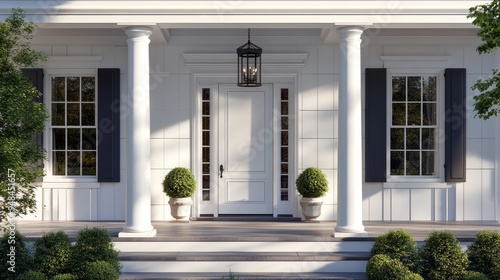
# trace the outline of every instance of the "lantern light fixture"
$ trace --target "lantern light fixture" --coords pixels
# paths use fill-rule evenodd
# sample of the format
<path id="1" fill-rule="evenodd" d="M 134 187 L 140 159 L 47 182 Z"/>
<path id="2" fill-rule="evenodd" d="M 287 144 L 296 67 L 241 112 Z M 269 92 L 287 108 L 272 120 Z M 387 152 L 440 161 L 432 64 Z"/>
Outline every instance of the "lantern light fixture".
<path id="1" fill-rule="evenodd" d="M 248 42 L 237 49 L 238 61 L 238 81 L 237 85 L 241 87 L 257 87 L 261 86 L 261 60 L 262 48 L 250 42 L 250 27 L 248 30 Z"/>

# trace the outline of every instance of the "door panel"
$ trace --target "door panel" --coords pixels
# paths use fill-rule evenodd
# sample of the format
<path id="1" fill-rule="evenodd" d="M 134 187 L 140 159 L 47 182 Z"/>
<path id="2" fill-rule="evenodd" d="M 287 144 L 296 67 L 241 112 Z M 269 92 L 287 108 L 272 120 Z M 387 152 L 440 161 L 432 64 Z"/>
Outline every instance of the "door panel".
<path id="1" fill-rule="evenodd" d="M 272 89 L 269 84 L 256 89 L 240 88 L 231 85 L 219 85 L 219 164 L 224 166 L 223 176 L 219 180 L 219 214 L 272 214 L 273 145 L 272 114 Z"/>

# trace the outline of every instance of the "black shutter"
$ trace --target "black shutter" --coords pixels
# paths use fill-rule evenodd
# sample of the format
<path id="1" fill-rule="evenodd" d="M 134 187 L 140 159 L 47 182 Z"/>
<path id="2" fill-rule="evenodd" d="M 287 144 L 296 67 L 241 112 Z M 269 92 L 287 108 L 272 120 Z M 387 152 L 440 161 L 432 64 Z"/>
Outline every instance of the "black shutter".
<path id="1" fill-rule="evenodd" d="M 386 182 L 387 160 L 386 162 L 387 150 L 387 144 L 386 135 L 387 131 L 386 124 L 386 111 L 387 77 L 385 68 L 368 68 L 365 72 L 365 160 L 365 182 Z"/>
<path id="2" fill-rule="evenodd" d="M 120 69 L 98 69 L 98 128 L 98 169 L 97 174 L 98 178 L 98 182 L 120 182 Z"/>
<path id="3" fill-rule="evenodd" d="M 461 68 L 450 68 L 445 70 L 445 132 L 446 136 L 445 141 L 445 178 L 446 182 L 466 182 L 466 103 L 466 70 Z"/>
<path id="4" fill-rule="evenodd" d="M 42 95 L 34 99 L 34 101 L 38 102 L 43 103 L 43 69 L 37 68 L 32 68 L 28 69 L 22 69 L 23 74 L 31 80 L 33 86 L 37 88 L 42 94 Z M 39 145 L 43 147 L 43 133 L 42 133 L 35 135 L 35 142 Z"/>

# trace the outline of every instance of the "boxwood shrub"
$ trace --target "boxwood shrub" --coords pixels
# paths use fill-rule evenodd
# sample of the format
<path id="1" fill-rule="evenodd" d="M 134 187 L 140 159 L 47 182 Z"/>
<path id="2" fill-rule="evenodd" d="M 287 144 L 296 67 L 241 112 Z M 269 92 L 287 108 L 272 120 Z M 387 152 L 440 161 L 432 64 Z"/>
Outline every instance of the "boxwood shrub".
<path id="1" fill-rule="evenodd" d="M 76 280 L 78 279 L 75 275 L 67 273 L 65 274 L 59 274 L 54 276 L 51 280 Z"/>
<path id="2" fill-rule="evenodd" d="M 396 259 L 400 261 L 413 272 L 418 272 L 417 265 L 418 267 L 418 262 L 417 245 L 412 236 L 409 232 L 403 229 L 398 230 L 391 230 L 388 232 L 379 236 L 376 240 L 370 252 L 370 256 L 374 256 L 378 254 L 383 254 L 391 258 Z"/>
<path id="3" fill-rule="evenodd" d="M 67 272 L 67 267 L 70 257 L 71 243 L 66 233 L 62 231 L 58 231 L 56 232 L 51 232 L 43 235 L 41 239 L 38 239 L 35 243 L 35 252 L 34 259 L 37 270 L 44 273 L 50 277 Z"/>
<path id="4" fill-rule="evenodd" d="M 325 175 L 321 169 L 313 167 L 310 167 L 305 169 L 302 173 L 300 173 L 296 180 L 297 191 L 304 197 L 309 198 L 316 198 L 324 196 L 328 190 L 328 182 Z"/>
<path id="5" fill-rule="evenodd" d="M 49 277 L 43 273 L 39 271 L 29 271 L 25 272 L 16 278 L 18 280 L 49 280 Z"/>
<path id="6" fill-rule="evenodd" d="M 378 254 L 371 257 L 367 264 L 366 271 L 367 276 L 369 280 L 384 280 L 393 279 L 416 280 L 423 280 L 423 278 L 419 275 L 410 271 L 402 262 L 397 259 L 394 259 L 386 255 Z"/>
<path id="7" fill-rule="evenodd" d="M 447 231 L 435 231 L 430 233 L 420 251 L 420 256 L 423 261 L 422 264 L 422 276 L 426 279 L 446 280 L 465 276 L 468 265 L 467 255 L 462 251 L 459 245 L 459 242 L 451 232 Z"/>
<path id="8" fill-rule="evenodd" d="M 119 279 L 119 271 L 117 271 L 115 266 L 108 262 L 104 261 L 97 261 L 91 262 L 86 264 L 85 268 L 85 272 L 81 279 L 86 280 L 115 280 Z"/>
<path id="9" fill-rule="evenodd" d="M 16 231 L 6 231 L 2 237 L 0 241 L 0 279 L 5 280 L 16 279 L 20 275 L 28 271 L 32 268 L 33 262 L 32 256 L 29 251 L 25 237 L 20 232 Z M 8 269 L 12 267 L 13 263 L 15 266 L 14 271 Z M 10 249 L 14 248 L 14 250 Z"/>
<path id="10" fill-rule="evenodd" d="M 196 189 L 196 182 L 194 177 L 190 171 L 186 168 L 178 167 L 171 170 L 165 177 L 163 183 L 163 190 L 169 197 L 174 198 L 187 198 L 191 197 L 194 193 Z"/>
<path id="11" fill-rule="evenodd" d="M 482 231 L 476 234 L 476 236 L 472 244 L 468 246 L 467 253 L 470 264 L 469 269 L 473 271 L 481 272 L 485 274 L 490 274 L 493 268 L 500 265 L 500 231 L 487 231 Z"/>
<path id="12" fill-rule="evenodd" d="M 489 280 L 489 277 L 483 273 L 475 271 L 467 271 L 463 277 L 458 279 L 462 280 Z"/>
<path id="13" fill-rule="evenodd" d="M 112 241 L 107 229 L 95 227 L 92 228 L 84 228 L 78 233 L 75 245 L 72 247 L 70 260 L 71 272 L 80 278 L 82 278 L 85 274 L 87 264 L 98 261 L 104 261 L 109 263 L 119 275 L 120 267 L 118 252 L 114 250 Z"/>

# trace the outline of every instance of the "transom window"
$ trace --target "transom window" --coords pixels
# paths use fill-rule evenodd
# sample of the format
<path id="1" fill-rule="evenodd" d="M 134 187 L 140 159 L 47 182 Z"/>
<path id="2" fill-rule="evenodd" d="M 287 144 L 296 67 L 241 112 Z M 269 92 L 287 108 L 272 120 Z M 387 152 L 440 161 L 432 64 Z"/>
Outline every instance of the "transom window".
<path id="1" fill-rule="evenodd" d="M 51 121 L 52 143 L 52 174 L 64 176 L 96 176 L 97 143 L 96 118 L 96 81 L 95 77 L 89 76 L 55 76 L 51 78 Z"/>
<path id="2" fill-rule="evenodd" d="M 437 176 L 437 164 L 438 156 L 437 149 L 438 113 L 437 75 L 413 75 L 409 76 L 399 75 L 394 75 L 391 80 L 392 88 L 391 100 L 390 153 L 390 176 Z"/>

